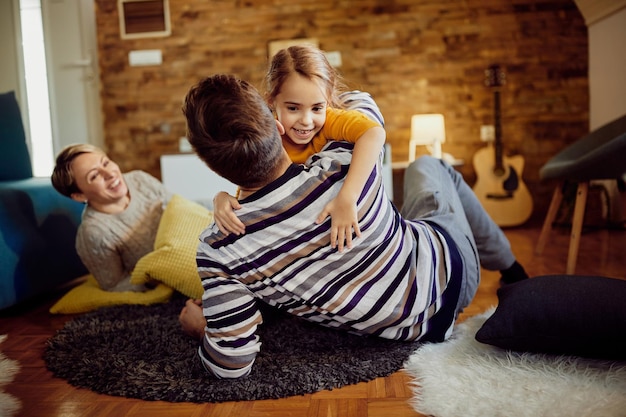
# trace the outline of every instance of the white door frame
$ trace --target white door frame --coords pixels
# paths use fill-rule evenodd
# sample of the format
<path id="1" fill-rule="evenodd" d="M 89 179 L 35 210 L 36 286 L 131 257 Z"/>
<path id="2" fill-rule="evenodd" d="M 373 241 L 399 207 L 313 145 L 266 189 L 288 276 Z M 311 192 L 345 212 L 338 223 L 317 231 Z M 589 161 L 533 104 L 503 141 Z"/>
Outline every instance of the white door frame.
<path id="1" fill-rule="evenodd" d="M 52 143 L 53 153 L 57 153 L 69 143 L 90 143 L 103 148 L 103 127 L 100 97 L 100 84 L 94 2 L 90 0 L 41 0 L 43 30 L 46 58 Z M 29 121 L 35 116 L 29 114 L 28 95 L 24 60 L 20 0 L 11 0 L 15 35 L 16 68 L 18 72 L 16 94 L 21 105 L 21 110 L 27 142 L 32 156 L 32 148 L 38 145 L 33 141 Z M 72 82 L 59 83 L 68 79 L 64 72 L 74 72 Z M 69 42 L 62 37 L 68 33 L 73 33 Z M 55 51 L 62 51 L 61 57 Z"/>
<path id="2" fill-rule="evenodd" d="M 42 15 L 47 62 L 53 144 L 55 154 L 70 143 L 89 143 L 103 147 L 103 126 L 101 110 L 97 38 L 94 4 L 93 0 L 42 0 Z M 67 32 L 75 36 L 67 38 Z"/>
<path id="3" fill-rule="evenodd" d="M 18 73 L 16 91 L 15 90 L 18 102 L 22 104 L 20 107 L 24 131 L 29 149 L 32 147 L 32 143 L 30 139 L 30 127 L 28 109 L 27 105 L 28 101 L 26 87 L 24 60 L 24 56 L 22 46 L 23 41 L 22 38 L 20 8 L 20 0 L 12 0 L 12 8 L 13 14 L 12 18 L 14 27 L 15 47 L 16 57 L 16 66 Z"/>

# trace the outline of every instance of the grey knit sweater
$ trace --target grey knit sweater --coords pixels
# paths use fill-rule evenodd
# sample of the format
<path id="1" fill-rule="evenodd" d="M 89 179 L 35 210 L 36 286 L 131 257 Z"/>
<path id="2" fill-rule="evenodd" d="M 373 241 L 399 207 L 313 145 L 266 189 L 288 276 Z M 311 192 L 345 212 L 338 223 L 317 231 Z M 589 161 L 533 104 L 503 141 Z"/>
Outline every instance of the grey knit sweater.
<path id="1" fill-rule="evenodd" d="M 116 214 L 101 213 L 86 205 L 82 217 L 82 221 L 77 233 L 76 244 L 77 253 L 88 270 L 95 278 L 102 289 L 110 291 L 141 291 L 145 289 L 143 285 L 134 285 L 130 283 L 130 275 L 138 260 L 146 254 L 152 251 L 159 223 L 164 209 L 171 196 L 160 181 L 143 171 L 131 171 L 123 175 L 131 196 L 129 205 L 124 212 Z"/>

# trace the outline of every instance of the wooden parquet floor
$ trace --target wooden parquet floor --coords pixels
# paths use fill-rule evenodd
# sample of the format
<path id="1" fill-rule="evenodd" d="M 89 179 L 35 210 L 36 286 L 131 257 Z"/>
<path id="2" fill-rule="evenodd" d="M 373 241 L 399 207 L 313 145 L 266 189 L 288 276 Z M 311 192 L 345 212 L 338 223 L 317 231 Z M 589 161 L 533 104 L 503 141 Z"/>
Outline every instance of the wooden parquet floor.
<path id="1" fill-rule="evenodd" d="M 14 382 L 6 387 L 6 391 L 20 399 L 23 405 L 19 417 L 102 417 L 106 416 L 151 417 L 195 417 L 206 416 L 227 417 L 231 416 L 244 417 L 398 417 L 421 416 L 410 407 L 411 390 L 409 377 L 401 370 L 391 376 L 334 390 L 276 400 L 206 404 L 151 402 L 96 394 L 88 390 L 74 388 L 64 380 L 55 378 L 48 372 L 42 359 L 42 354 L 46 340 L 72 316 L 56 316 L 48 313 L 48 308 L 61 294 L 57 293 L 39 300 L 0 312 L 0 334 L 8 334 L 8 338 L 0 347 L 8 357 L 18 360 L 22 367 Z M 601 275 L 626 279 L 626 231 L 613 229 L 587 229 L 582 236 L 576 273 L 583 275 Z M 534 255 L 534 247 L 539 235 L 540 226 L 506 229 L 516 256 L 531 276 L 564 273 L 569 240 L 568 229 L 558 228 L 554 230 L 545 252 L 540 256 Z M 482 312 L 497 303 L 496 293 L 499 273 L 483 271 L 483 278 L 477 295 L 459 319 L 459 321 Z"/>

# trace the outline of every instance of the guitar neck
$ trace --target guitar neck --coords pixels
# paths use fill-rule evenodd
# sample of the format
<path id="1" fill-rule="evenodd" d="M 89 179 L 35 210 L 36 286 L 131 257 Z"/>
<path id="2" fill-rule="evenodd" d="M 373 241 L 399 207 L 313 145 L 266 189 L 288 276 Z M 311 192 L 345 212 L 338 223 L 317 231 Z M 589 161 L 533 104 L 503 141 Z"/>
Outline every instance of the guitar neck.
<path id="1" fill-rule="evenodd" d="M 496 89 L 494 92 L 494 121 L 495 139 L 494 143 L 495 159 L 494 171 L 497 175 L 501 175 L 504 171 L 503 160 L 502 137 L 501 121 L 500 108 L 500 91 Z"/>

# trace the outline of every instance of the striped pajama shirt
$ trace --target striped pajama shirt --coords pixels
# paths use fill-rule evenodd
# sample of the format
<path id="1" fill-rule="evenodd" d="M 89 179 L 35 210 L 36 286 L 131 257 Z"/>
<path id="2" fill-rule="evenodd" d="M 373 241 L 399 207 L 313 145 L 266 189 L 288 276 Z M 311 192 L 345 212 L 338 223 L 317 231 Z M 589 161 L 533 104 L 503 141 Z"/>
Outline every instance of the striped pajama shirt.
<path id="1" fill-rule="evenodd" d="M 352 145 L 344 142 L 329 142 L 323 151 L 310 158 L 306 165 L 292 164 L 283 176 L 240 202 L 242 207 L 236 214 L 246 227 L 246 234 L 224 236 L 214 224 L 201 234 L 197 254 L 198 271 L 204 288 L 203 310 L 207 323 L 199 354 L 205 367 L 218 377 L 235 378 L 248 374 L 261 347 L 256 327 L 263 321 L 258 306 L 265 303 L 313 322 L 359 334 L 398 340 L 436 339 L 441 340 L 449 334 L 455 317 L 463 264 L 457 248 L 447 232 L 432 222 L 424 220 L 408 221 L 402 218 L 384 192 L 379 163 L 369 178 L 357 204 L 361 237 L 354 239 L 353 248 L 342 252 L 330 247 L 330 218 L 318 226 L 314 221 L 329 200 L 335 197 L 342 185 L 349 167 Z"/>

